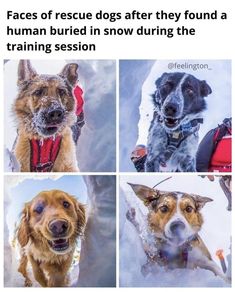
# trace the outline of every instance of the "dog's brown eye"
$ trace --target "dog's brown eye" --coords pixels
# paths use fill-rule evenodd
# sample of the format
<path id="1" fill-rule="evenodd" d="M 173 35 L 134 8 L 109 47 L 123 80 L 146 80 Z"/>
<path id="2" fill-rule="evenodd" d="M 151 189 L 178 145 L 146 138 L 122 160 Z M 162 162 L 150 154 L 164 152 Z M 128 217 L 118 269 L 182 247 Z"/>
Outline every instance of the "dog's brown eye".
<path id="1" fill-rule="evenodd" d="M 65 201 L 63 201 L 63 204 L 64 208 L 69 208 L 70 204 L 69 202 Z"/>
<path id="2" fill-rule="evenodd" d="M 190 206 L 187 206 L 185 210 L 186 210 L 187 213 L 191 213 L 193 210 L 194 209 Z"/>
<path id="3" fill-rule="evenodd" d="M 163 213 L 167 213 L 169 209 L 168 206 L 164 205 L 165 206 L 160 207 L 160 211 Z"/>
<path id="4" fill-rule="evenodd" d="M 194 91 L 192 89 L 188 88 L 187 90 L 187 94 L 190 96 L 193 96 L 194 95 Z"/>
<path id="5" fill-rule="evenodd" d="M 37 207 L 33 210 L 37 213 L 40 214 L 43 212 L 44 206 L 43 205 L 40 205 L 36 206 Z"/>
<path id="6" fill-rule="evenodd" d="M 62 89 L 58 89 L 58 93 L 60 97 L 62 97 L 66 95 L 67 94 L 66 90 Z"/>
<path id="7" fill-rule="evenodd" d="M 33 96 L 34 95 L 38 97 L 42 97 L 44 94 L 44 90 L 45 92 L 44 88 L 40 88 L 42 89 L 39 89 L 33 92 Z"/>

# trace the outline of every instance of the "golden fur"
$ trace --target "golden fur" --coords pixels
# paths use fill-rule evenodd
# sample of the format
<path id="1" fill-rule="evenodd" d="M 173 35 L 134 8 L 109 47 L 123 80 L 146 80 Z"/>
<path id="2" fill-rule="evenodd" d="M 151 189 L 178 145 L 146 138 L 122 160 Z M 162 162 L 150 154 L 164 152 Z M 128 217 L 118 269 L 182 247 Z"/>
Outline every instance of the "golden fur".
<path id="1" fill-rule="evenodd" d="M 82 204 L 77 201 L 74 197 L 60 190 L 53 190 L 49 191 L 44 191 L 40 193 L 30 202 L 25 204 L 22 214 L 21 220 L 17 232 L 17 237 L 21 250 L 21 257 L 18 271 L 25 277 L 25 286 L 31 286 L 32 282 L 29 277 L 27 271 L 27 262 L 31 264 L 35 280 L 43 287 L 57 287 L 66 286 L 68 283 L 67 273 L 71 265 L 76 244 L 76 240 L 83 232 L 85 224 L 85 210 Z M 68 248 L 62 252 L 54 251 L 50 244 L 51 241 L 59 239 L 55 238 L 49 228 L 49 224 L 54 220 L 62 220 L 66 221 L 68 225 L 68 229 L 65 237 L 68 242 Z M 38 211 L 41 211 L 43 205 L 43 210 L 39 215 Z"/>
<path id="2" fill-rule="evenodd" d="M 59 153 L 52 169 L 53 172 L 69 172 L 78 171 L 76 156 L 75 142 L 73 141 L 71 127 L 76 120 L 75 109 L 76 105 L 76 101 L 73 95 L 73 88 L 77 82 L 77 64 L 67 64 L 63 69 L 61 73 L 57 75 L 40 75 L 33 69 L 29 60 L 22 60 L 19 62 L 18 75 L 18 86 L 19 92 L 13 106 L 13 110 L 17 120 L 18 135 L 15 146 L 13 150 L 17 160 L 20 165 L 20 171 L 25 172 L 30 172 L 30 140 L 34 138 L 40 140 L 48 137 L 39 131 L 36 123 L 35 122 L 38 112 L 45 110 L 55 105 L 62 108 L 65 112 L 65 116 L 54 135 L 62 135 L 62 142 L 60 148 Z"/>

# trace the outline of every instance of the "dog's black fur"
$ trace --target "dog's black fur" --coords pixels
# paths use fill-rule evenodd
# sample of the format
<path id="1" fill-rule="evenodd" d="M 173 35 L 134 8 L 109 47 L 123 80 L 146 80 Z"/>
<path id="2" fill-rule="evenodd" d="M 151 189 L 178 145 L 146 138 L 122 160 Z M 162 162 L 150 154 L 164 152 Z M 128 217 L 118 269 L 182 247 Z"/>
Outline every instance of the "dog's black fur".
<path id="1" fill-rule="evenodd" d="M 156 90 L 152 96 L 154 105 L 154 116 L 150 126 L 149 131 L 147 150 L 148 152 L 145 167 L 145 171 L 150 171 L 154 172 L 163 171 L 175 171 L 192 172 L 196 171 L 195 164 L 195 158 L 198 142 L 198 133 L 199 125 L 202 121 L 202 113 L 206 108 L 206 102 L 204 98 L 213 92 L 205 80 L 202 81 L 189 74 L 178 72 L 173 73 L 165 73 L 155 81 Z"/>

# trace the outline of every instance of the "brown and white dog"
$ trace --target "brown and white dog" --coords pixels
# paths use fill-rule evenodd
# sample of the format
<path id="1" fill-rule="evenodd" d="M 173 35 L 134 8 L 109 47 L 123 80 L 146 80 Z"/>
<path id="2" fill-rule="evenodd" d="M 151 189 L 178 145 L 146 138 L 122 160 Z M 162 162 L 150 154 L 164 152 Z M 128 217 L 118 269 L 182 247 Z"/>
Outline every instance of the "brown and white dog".
<path id="1" fill-rule="evenodd" d="M 154 236 L 154 247 L 147 243 L 147 239 L 142 240 L 144 250 L 147 256 L 148 262 L 142 268 L 142 273 L 147 273 L 152 270 L 152 267 L 158 265 L 163 266 L 168 269 L 181 268 L 186 268 L 193 269 L 198 267 L 212 271 L 214 274 L 219 276 L 227 282 L 229 282 L 229 280 L 213 260 L 206 246 L 198 234 L 203 224 L 203 218 L 200 212 L 201 208 L 208 202 L 214 201 L 212 199 L 193 194 L 189 194 L 180 192 L 174 192 L 162 191 L 151 188 L 144 185 L 134 184 L 129 183 L 135 193 L 148 209 L 149 213 L 147 218 L 149 233 Z M 135 218 L 135 211 L 132 207 L 127 213 L 127 218 L 135 227 L 140 234 L 140 228 L 138 223 Z"/>
<path id="2" fill-rule="evenodd" d="M 27 270 L 27 264 L 30 262 L 35 280 L 43 287 L 62 287 L 68 285 L 68 271 L 71 265 L 75 249 L 78 236 L 82 235 L 86 222 L 84 206 L 72 196 L 60 190 L 52 190 L 50 191 L 44 191 L 40 193 L 29 202 L 25 204 L 22 214 L 21 220 L 16 234 L 20 247 L 20 252 L 21 256 L 18 271 L 25 277 L 25 286 L 33 286 Z"/>
<path id="3" fill-rule="evenodd" d="M 17 124 L 18 136 L 13 151 L 20 166 L 20 171 L 25 172 L 45 172 L 49 171 L 58 172 L 69 172 L 78 171 L 75 147 L 75 144 L 73 140 L 71 126 L 76 122 L 76 100 L 74 96 L 73 89 L 77 82 L 78 76 L 77 71 L 78 65 L 74 63 L 67 64 L 58 75 L 38 74 L 32 66 L 29 60 L 20 60 L 18 68 L 18 86 L 19 92 L 13 106 L 13 110 L 17 120 Z"/>

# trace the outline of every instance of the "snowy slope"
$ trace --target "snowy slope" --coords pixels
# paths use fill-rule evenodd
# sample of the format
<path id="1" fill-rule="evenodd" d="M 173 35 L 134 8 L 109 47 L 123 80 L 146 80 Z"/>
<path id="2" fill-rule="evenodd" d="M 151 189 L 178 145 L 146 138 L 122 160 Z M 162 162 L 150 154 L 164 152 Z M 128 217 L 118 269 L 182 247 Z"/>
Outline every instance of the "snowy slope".
<path id="1" fill-rule="evenodd" d="M 115 171 L 116 165 L 115 153 L 116 149 L 116 68 L 115 60 L 85 60 L 81 61 L 77 60 L 32 60 L 32 64 L 38 73 L 52 74 L 56 74 L 60 72 L 65 64 L 71 62 L 76 62 L 79 66 L 78 72 L 79 76 L 79 82 L 84 92 L 84 98 L 85 102 L 84 109 L 86 123 L 82 130 L 77 149 L 79 168 L 82 171 L 90 171 L 101 172 Z M 16 137 L 16 125 L 12 111 L 12 105 L 17 94 L 17 71 L 18 61 L 12 60 L 4 64 L 4 96 L 5 106 L 4 125 L 6 125 L 4 136 L 4 143 L 6 148 L 11 150 Z M 5 157 L 5 170 L 10 171 L 8 166 L 9 162 L 9 158 L 7 154 Z"/>
<path id="2" fill-rule="evenodd" d="M 149 175 L 147 176 L 121 176 L 120 181 L 120 275 L 120 286 L 183 286 L 200 287 L 205 286 L 214 287 L 229 286 L 220 279 L 216 277 L 210 272 L 202 269 L 192 270 L 173 270 L 168 272 L 161 270 L 155 275 L 150 274 L 145 278 L 141 273 L 141 267 L 146 261 L 146 257 L 142 248 L 137 232 L 131 223 L 127 221 L 125 216 L 126 212 L 130 207 L 134 207 L 137 212 L 137 219 L 143 229 L 146 228 L 144 220 L 147 213 L 147 209 L 135 195 L 126 182 L 142 184 L 152 187 L 159 182 L 168 176 L 160 175 L 157 176 Z M 213 198 L 214 201 L 206 204 L 202 210 L 204 221 L 203 227 L 199 233 L 204 242 L 208 248 L 214 260 L 220 266 L 219 262 L 215 255 L 216 251 L 222 248 L 226 257 L 230 260 L 231 219 L 231 213 L 226 210 L 227 205 L 227 201 L 219 185 L 217 177 L 215 182 L 211 182 L 206 178 L 202 179 L 201 177 L 194 175 L 175 175 L 169 180 L 158 186 L 159 190 L 179 191 L 183 191 Z"/>
<path id="3" fill-rule="evenodd" d="M 156 79 L 160 77 L 164 72 L 185 72 L 192 75 L 201 80 L 206 80 L 212 89 L 212 93 L 206 99 L 208 107 L 204 114 L 204 122 L 200 129 L 199 134 L 200 139 L 205 135 L 207 131 L 221 123 L 225 117 L 231 117 L 231 62 L 226 60 L 175 60 L 139 61 L 127 60 L 120 64 L 120 80 L 124 79 L 122 84 L 125 88 L 120 91 L 120 117 L 124 117 L 124 122 L 120 118 L 120 126 L 121 130 L 120 141 L 120 168 L 124 171 L 133 171 L 134 169 L 130 159 L 130 154 L 136 144 L 146 144 L 149 126 L 153 115 L 153 106 L 150 94 L 154 93 Z M 197 70 L 189 69 L 168 69 L 168 64 L 177 62 L 179 64 L 208 64 L 208 69 L 201 69 Z M 126 82 L 133 76 L 135 76 L 135 82 Z M 128 96 L 128 105 L 125 97 Z M 146 68 L 144 72 L 142 68 Z M 150 73 L 146 76 L 146 72 Z"/>

